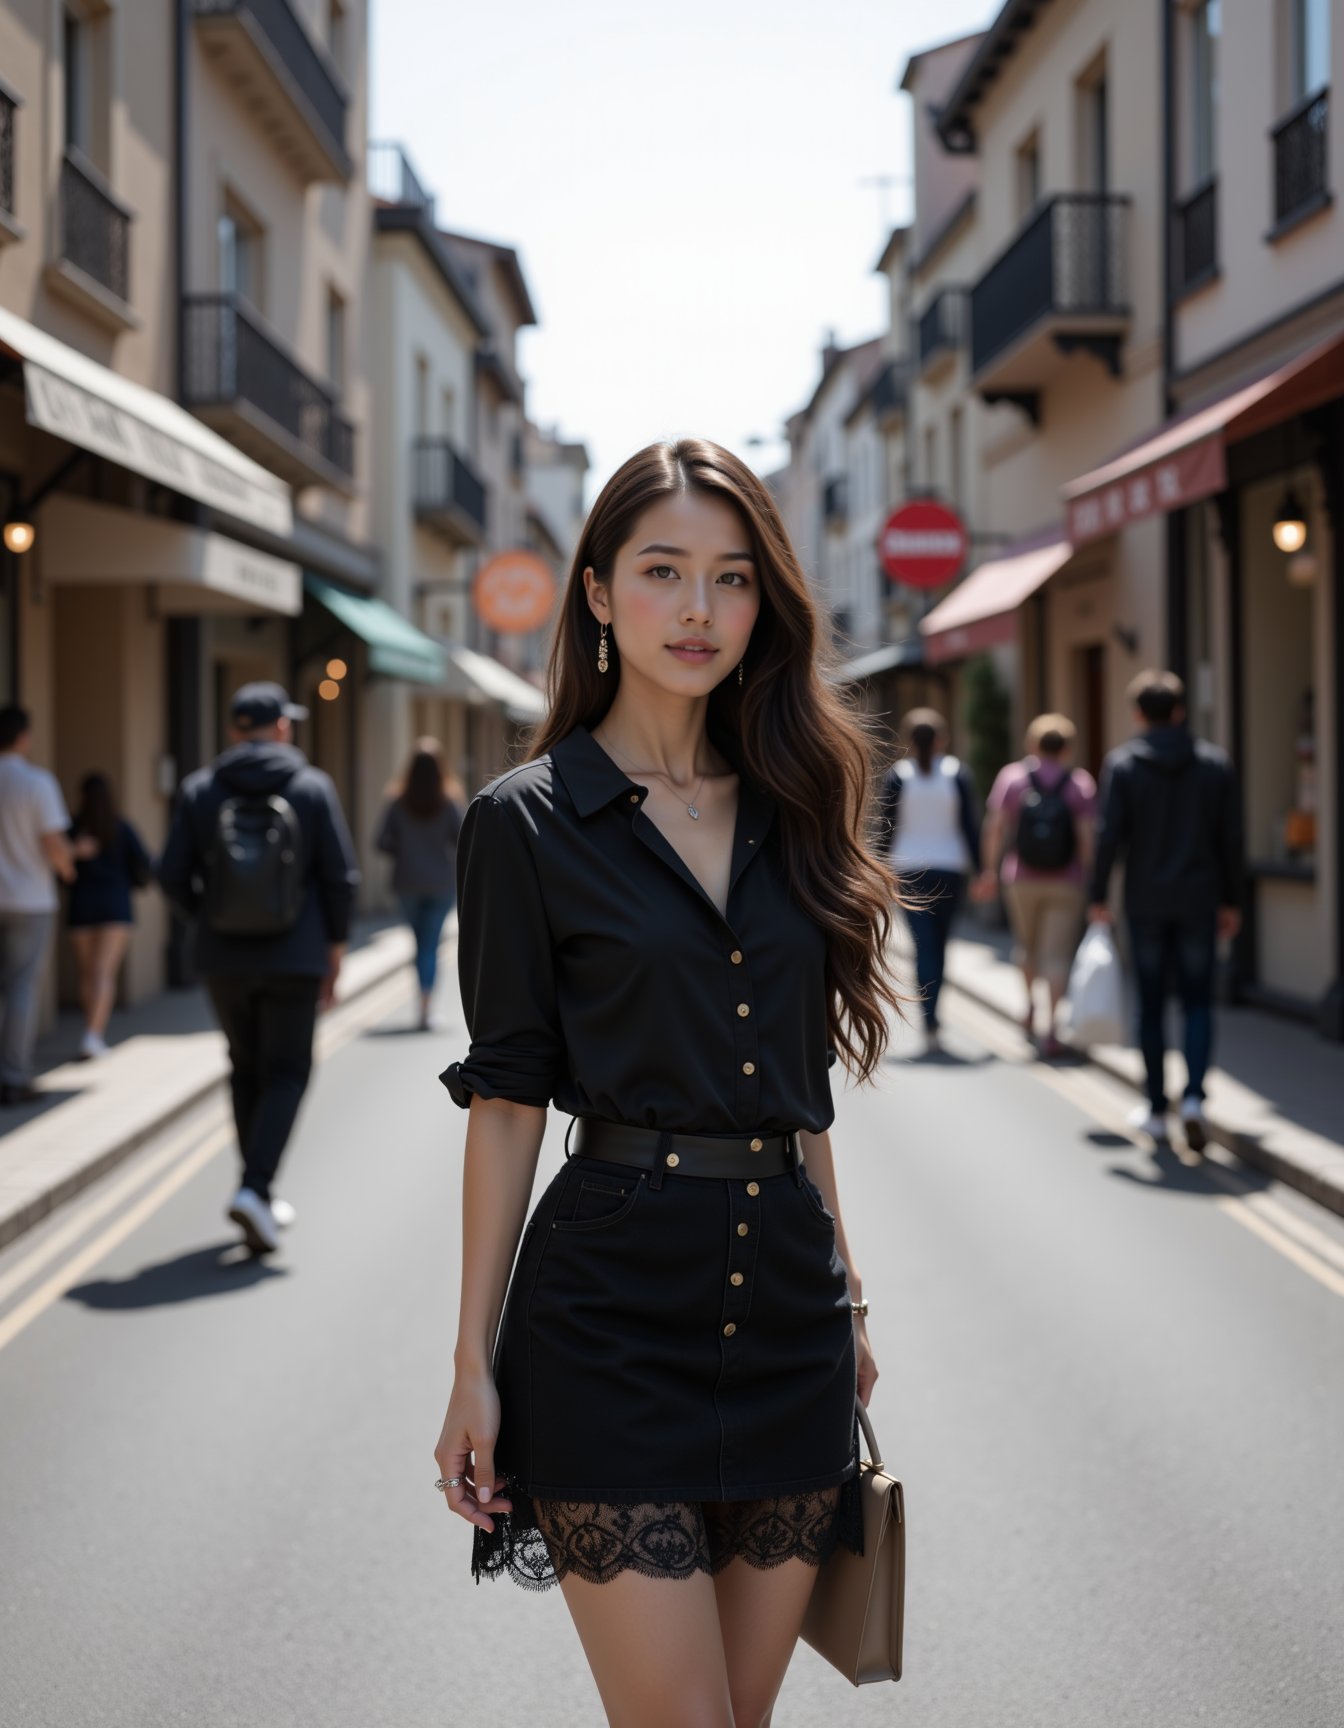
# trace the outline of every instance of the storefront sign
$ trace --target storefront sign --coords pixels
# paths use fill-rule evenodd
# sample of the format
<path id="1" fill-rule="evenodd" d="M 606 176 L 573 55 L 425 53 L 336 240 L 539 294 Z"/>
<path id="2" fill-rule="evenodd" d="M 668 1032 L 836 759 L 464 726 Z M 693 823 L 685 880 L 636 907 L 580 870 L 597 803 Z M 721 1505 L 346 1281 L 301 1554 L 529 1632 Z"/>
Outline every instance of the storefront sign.
<path id="1" fill-rule="evenodd" d="M 953 580 L 965 562 L 969 538 L 960 517 L 947 506 L 932 500 L 916 500 L 896 509 L 879 534 L 878 549 L 881 566 L 890 581 L 920 588 L 937 588 Z"/>
<path id="2" fill-rule="evenodd" d="M 555 579 L 549 565 L 535 553 L 520 549 L 499 553 L 487 561 L 476 574 L 473 586 L 473 601 L 479 617 L 490 628 L 503 634 L 523 634 L 539 628 L 549 619 L 555 600 Z"/>
<path id="3" fill-rule="evenodd" d="M 1221 491 L 1227 483 L 1223 438 L 1218 436 L 1192 444 L 1067 502 L 1067 533 L 1074 547 L 1115 533 L 1130 524 L 1158 514 L 1176 510 Z"/>

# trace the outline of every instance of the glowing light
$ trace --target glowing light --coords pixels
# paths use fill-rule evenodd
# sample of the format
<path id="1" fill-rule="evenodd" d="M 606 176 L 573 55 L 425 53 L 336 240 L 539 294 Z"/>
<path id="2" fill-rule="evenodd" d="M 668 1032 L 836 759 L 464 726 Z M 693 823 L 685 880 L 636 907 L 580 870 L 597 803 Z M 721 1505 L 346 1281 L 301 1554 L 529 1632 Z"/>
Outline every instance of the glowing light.
<path id="1" fill-rule="evenodd" d="M 347 676 L 348 666 L 346 662 L 339 658 L 333 658 L 327 663 L 326 672 L 329 680 L 339 681 Z"/>
<path id="2" fill-rule="evenodd" d="M 30 550 L 35 540 L 35 530 L 31 523 L 16 521 L 4 524 L 3 535 L 4 545 L 11 553 L 22 554 Z"/>
<path id="3" fill-rule="evenodd" d="M 335 701 L 340 695 L 340 684 L 332 679 L 325 679 L 318 685 L 318 696 L 324 700 L 329 701 Z"/>
<path id="4" fill-rule="evenodd" d="M 1301 501 L 1290 487 L 1284 494 L 1272 527 L 1272 537 L 1277 548 L 1282 552 L 1290 555 L 1299 552 L 1306 543 L 1308 530 Z"/>

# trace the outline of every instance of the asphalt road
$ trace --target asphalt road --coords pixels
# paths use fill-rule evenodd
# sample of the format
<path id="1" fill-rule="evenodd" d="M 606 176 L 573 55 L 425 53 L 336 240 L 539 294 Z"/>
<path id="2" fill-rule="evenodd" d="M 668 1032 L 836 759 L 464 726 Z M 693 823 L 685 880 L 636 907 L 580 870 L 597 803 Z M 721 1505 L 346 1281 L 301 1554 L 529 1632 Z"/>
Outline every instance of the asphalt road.
<path id="1" fill-rule="evenodd" d="M 900 1041 L 876 1090 L 840 1096 L 835 1136 L 850 1233 L 864 1270 L 882 1376 L 873 1407 L 883 1447 L 905 1480 L 910 1524 L 905 1680 L 853 1692 L 807 1649 L 799 1650 L 776 1715 L 777 1728 L 906 1722 L 924 1728 L 1337 1727 L 1344 1719 L 1344 1233 L 1340 1221 L 1253 1176 L 1151 1156 L 1117 1131 L 1131 1097 L 1081 1070 L 1046 1078 L 1002 1024 L 952 999 L 953 1056 L 923 1063 Z M 231 1154 L 206 1118 L 146 1153 L 0 1256 L 0 1718 L 3 1728 L 289 1728 L 569 1727 L 603 1720 L 560 1596 L 470 1582 L 468 1530 L 444 1513 L 431 1455 L 448 1391 L 458 1264 L 457 1194 L 464 1120 L 435 1080 L 462 1034 L 406 1035 L 400 1003 L 319 1070 L 285 1174 L 300 1217 L 282 1255 L 261 1264 L 242 1257 L 221 1214 L 233 1174 Z M 542 1180 L 561 1155 L 558 1121 L 542 1154 Z"/>

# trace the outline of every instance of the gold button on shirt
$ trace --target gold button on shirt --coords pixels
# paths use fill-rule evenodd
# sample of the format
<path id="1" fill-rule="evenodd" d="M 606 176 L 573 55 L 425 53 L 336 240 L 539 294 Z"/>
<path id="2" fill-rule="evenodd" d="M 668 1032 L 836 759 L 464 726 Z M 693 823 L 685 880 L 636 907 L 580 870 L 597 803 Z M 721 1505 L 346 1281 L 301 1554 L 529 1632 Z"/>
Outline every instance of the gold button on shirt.
<path id="1" fill-rule="evenodd" d="M 739 1287 L 744 1283 L 744 1275 L 740 1273 L 734 1273 L 730 1275 L 730 1282 L 732 1286 Z"/>
<path id="2" fill-rule="evenodd" d="M 758 1196 L 760 1192 L 759 1184 L 753 1181 L 748 1183 L 746 1191 L 749 1196 L 754 1197 Z"/>
<path id="3" fill-rule="evenodd" d="M 748 1235 L 749 1231 L 749 1226 L 744 1222 L 737 1224 L 736 1230 L 739 1237 L 744 1237 Z"/>

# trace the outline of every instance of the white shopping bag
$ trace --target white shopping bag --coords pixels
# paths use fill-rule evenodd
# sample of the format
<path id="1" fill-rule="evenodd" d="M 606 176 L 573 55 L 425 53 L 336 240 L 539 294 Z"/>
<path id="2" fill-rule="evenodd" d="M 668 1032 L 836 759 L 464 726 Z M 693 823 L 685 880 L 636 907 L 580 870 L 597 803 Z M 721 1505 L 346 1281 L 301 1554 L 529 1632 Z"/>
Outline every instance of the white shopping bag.
<path id="1" fill-rule="evenodd" d="M 1089 925 L 1074 958 L 1062 1007 L 1062 1032 L 1071 1042 L 1080 1046 L 1123 1043 L 1125 1039 L 1125 995 L 1122 968 L 1112 932 L 1107 925 L 1095 923 Z"/>

